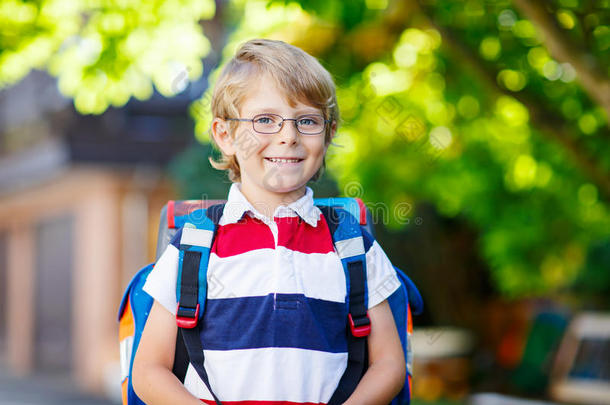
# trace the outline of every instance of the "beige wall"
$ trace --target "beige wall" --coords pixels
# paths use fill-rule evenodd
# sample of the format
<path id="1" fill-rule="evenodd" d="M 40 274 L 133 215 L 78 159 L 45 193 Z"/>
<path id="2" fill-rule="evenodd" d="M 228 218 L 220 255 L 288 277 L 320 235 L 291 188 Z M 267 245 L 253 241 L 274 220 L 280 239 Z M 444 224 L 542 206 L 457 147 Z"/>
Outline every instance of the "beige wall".
<path id="1" fill-rule="evenodd" d="M 138 268 L 154 258 L 159 211 L 167 199 L 174 197 L 168 182 L 161 178 L 152 182 L 139 182 L 132 172 L 89 167 L 70 169 L 53 180 L 29 189 L 9 194 L 0 195 L 0 228 L 8 232 L 7 307 L 7 358 L 9 370 L 16 374 L 26 374 L 35 370 L 34 348 L 35 268 L 35 227 L 40 221 L 70 212 L 74 219 L 74 230 L 71 330 L 66 332 L 72 335 L 72 375 L 79 386 L 93 392 L 102 392 L 104 388 L 104 375 L 109 366 L 118 362 L 118 331 L 116 313 L 123 288 Z"/>

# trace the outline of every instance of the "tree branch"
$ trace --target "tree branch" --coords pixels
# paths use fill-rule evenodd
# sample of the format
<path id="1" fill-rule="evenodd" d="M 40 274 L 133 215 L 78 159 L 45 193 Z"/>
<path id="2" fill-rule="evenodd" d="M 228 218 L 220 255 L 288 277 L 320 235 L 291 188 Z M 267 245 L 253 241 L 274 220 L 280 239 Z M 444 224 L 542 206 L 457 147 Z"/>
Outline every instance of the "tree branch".
<path id="1" fill-rule="evenodd" d="M 434 20 L 433 13 L 420 0 L 419 4 L 423 14 L 428 18 L 431 24 L 440 32 L 443 39 L 443 44 L 451 54 L 465 65 L 466 69 L 482 79 L 482 83 L 493 93 L 507 95 L 516 99 L 526 107 L 529 111 L 532 124 L 548 139 L 559 144 L 565 149 L 575 165 L 587 175 L 600 189 L 600 193 L 606 201 L 610 201 L 610 176 L 603 167 L 599 165 L 595 157 L 590 155 L 578 140 L 567 130 L 563 119 L 544 107 L 544 103 L 523 92 L 511 92 L 499 86 L 496 80 L 497 72 L 487 66 L 470 47 L 459 41 L 459 33 L 451 28 L 438 25 Z"/>
<path id="2" fill-rule="evenodd" d="M 534 22 L 537 27 L 543 34 L 543 40 L 553 58 L 559 61 L 568 63 L 573 66 L 584 89 L 589 95 L 594 100 L 604 108 L 606 112 L 608 122 L 610 126 L 610 81 L 602 72 L 592 55 L 588 53 L 572 41 L 558 25 L 552 15 L 547 12 L 544 6 L 545 2 L 526 0 L 513 0 L 516 7 L 529 19 Z"/>

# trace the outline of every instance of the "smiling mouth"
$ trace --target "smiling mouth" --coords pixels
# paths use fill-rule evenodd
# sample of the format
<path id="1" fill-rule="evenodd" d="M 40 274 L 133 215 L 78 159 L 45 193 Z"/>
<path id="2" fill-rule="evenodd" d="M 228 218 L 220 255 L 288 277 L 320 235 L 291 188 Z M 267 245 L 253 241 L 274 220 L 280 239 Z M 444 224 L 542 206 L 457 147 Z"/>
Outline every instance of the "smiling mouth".
<path id="1" fill-rule="evenodd" d="M 265 157 L 265 161 L 266 160 L 273 163 L 298 163 L 304 160 L 305 159 L 295 158 L 281 158 L 269 157 Z"/>

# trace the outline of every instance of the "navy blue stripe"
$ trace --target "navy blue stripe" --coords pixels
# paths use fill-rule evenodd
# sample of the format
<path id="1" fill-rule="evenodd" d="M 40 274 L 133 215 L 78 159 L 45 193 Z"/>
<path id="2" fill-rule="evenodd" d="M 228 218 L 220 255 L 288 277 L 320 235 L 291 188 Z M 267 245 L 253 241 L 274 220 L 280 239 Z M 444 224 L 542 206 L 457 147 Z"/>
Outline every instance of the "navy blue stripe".
<path id="1" fill-rule="evenodd" d="M 363 241 L 365 253 L 369 253 L 368 252 L 370 248 L 373 244 L 375 240 L 373 236 L 363 227 L 361 227 L 362 231 Z"/>
<path id="2" fill-rule="evenodd" d="M 170 241 L 170 245 L 171 244 L 178 249 L 179 249 L 182 232 L 183 227 L 180 227 Z"/>
<path id="3" fill-rule="evenodd" d="M 347 309 L 345 304 L 306 297 L 302 294 L 270 294 L 264 296 L 217 299 L 208 299 L 203 319 L 201 337 L 204 349 L 215 350 L 231 350 L 274 347 L 290 347 L 336 353 L 347 353 L 346 331 Z"/>

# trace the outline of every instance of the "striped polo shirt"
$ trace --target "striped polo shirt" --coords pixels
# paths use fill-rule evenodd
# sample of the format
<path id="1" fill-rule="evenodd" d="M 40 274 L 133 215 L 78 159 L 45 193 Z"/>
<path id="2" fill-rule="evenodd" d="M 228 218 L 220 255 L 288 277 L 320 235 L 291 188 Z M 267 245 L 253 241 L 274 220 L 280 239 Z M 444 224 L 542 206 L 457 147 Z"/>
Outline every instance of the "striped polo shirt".
<path id="1" fill-rule="evenodd" d="M 226 404 L 326 404 L 336 389 L 347 365 L 346 318 L 346 280 L 341 262 L 334 248 L 328 226 L 319 208 L 314 205 L 313 192 L 308 186 L 304 196 L 291 204 L 277 207 L 272 220 L 254 208 L 241 192 L 239 182 L 231 186 L 210 253 L 208 269 L 208 298 L 201 327 L 201 337 L 210 384 L 216 395 Z M 365 230 L 364 241 L 366 255 L 369 308 L 381 303 L 399 287 L 400 283 L 387 256 L 377 242 Z M 157 262 L 143 289 L 174 315 L 176 310 L 176 286 L 180 236 L 180 230 Z M 205 403 L 214 404 L 212 397 L 193 367 L 189 364 L 184 384 L 188 391 Z"/>

